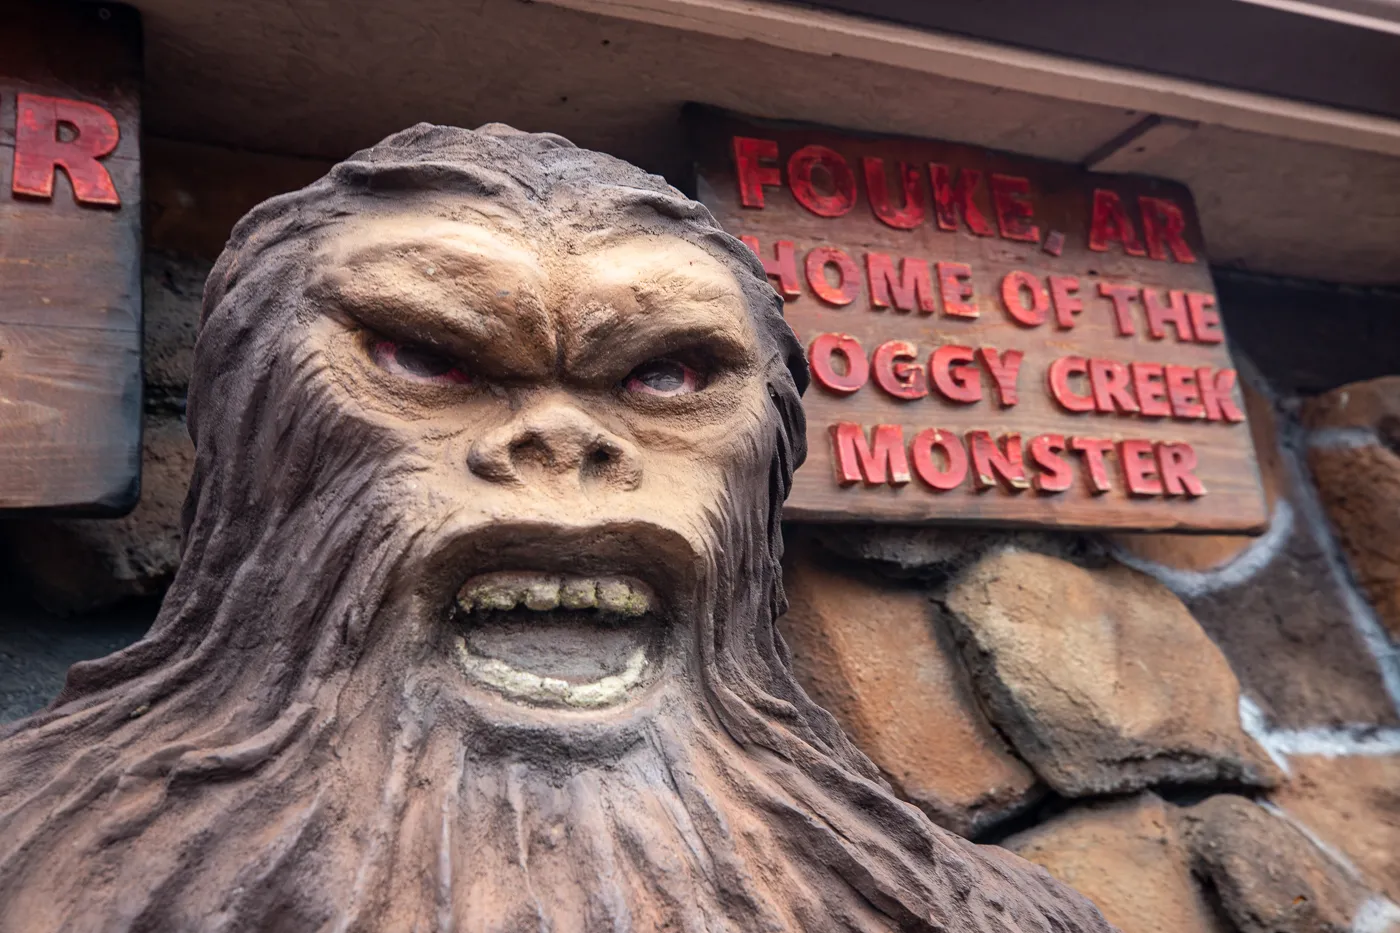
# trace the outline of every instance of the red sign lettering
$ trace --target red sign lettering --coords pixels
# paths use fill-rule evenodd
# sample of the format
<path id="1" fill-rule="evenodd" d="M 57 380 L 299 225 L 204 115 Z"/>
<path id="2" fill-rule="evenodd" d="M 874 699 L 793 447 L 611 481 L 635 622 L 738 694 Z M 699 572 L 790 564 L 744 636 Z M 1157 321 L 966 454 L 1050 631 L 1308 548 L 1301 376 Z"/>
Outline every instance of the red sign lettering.
<path id="1" fill-rule="evenodd" d="M 67 174 L 77 203 L 118 207 L 121 201 L 110 174 L 100 160 L 114 151 L 120 139 L 117 121 L 107 110 L 92 104 L 61 98 L 22 93 L 18 95 L 12 186 L 15 195 L 52 199 L 55 173 L 60 167 Z M 66 140 L 59 137 L 62 125 L 70 127 L 75 135 Z"/>

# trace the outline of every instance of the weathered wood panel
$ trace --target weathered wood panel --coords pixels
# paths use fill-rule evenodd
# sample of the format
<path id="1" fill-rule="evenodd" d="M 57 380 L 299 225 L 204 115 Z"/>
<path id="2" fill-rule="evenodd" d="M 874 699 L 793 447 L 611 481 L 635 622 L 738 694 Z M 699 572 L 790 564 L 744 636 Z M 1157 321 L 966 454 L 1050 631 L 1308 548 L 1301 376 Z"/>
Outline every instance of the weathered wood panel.
<path id="1" fill-rule="evenodd" d="M 0 313 L 0 509 L 45 508 L 98 512 L 120 512 L 134 504 L 139 484 L 141 387 L 140 366 L 141 303 L 140 32 L 135 12 L 116 5 L 35 2 L 7 6 L 5 31 L 0 38 Z"/>
<path id="2" fill-rule="evenodd" d="M 755 248 L 787 302 L 787 317 L 809 353 L 814 382 L 806 397 L 810 451 L 787 506 L 788 517 L 818 520 L 942 521 L 1091 528 L 1257 532 L 1267 517 L 1258 470 L 1190 192 L 1178 184 L 1153 179 L 1088 173 L 1080 168 L 949 143 L 852 135 L 818 128 L 731 120 L 711 114 L 697 118 L 698 194 L 721 222 Z"/>

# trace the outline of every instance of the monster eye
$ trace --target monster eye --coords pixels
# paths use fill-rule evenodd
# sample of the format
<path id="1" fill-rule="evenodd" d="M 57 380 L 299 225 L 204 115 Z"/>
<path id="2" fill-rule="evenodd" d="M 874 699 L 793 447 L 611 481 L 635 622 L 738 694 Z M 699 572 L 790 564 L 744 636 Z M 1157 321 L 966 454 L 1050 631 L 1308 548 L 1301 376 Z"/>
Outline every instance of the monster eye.
<path id="1" fill-rule="evenodd" d="M 703 387 L 700 373 L 676 359 L 658 358 L 646 362 L 635 368 L 623 381 L 623 387 L 628 391 L 666 397 L 671 397 L 688 394 L 698 391 Z"/>
<path id="2" fill-rule="evenodd" d="M 379 367 L 390 373 L 416 382 L 441 385 L 457 385 L 469 383 L 471 378 L 450 359 L 423 347 L 399 343 L 388 340 L 375 340 L 371 348 L 371 357 Z"/>

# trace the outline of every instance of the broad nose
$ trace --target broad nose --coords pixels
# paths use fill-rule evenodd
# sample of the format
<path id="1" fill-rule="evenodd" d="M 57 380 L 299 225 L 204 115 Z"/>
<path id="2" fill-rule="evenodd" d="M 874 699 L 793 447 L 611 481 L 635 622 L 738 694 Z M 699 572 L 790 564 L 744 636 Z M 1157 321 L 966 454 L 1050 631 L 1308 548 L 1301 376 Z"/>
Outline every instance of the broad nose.
<path id="1" fill-rule="evenodd" d="M 473 443 L 468 454 L 468 467 L 474 475 L 493 482 L 512 485 L 527 483 L 530 472 L 576 476 L 582 482 L 597 482 L 626 490 L 635 489 L 641 481 L 641 461 L 635 446 L 614 434 L 576 406 L 558 400 L 530 407 L 507 424 L 492 430 Z"/>

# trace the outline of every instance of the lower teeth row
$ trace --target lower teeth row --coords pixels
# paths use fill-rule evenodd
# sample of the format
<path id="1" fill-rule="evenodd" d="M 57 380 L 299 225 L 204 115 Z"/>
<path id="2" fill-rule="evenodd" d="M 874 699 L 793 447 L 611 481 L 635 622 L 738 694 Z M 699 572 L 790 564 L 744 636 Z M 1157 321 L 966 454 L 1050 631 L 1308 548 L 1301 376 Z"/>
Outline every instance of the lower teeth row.
<path id="1" fill-rule="evenodd" d="M 622 671 L 585 684 L 572 684 L 566 681 L 521 670 L 498 659 L 482 657 L 472 653 L 462 637 L 456 639 L 458 660 L 465 672 L 478 681 L 508 696 L 529 701 L 583 708 L 599 707 L 620 701 L 639 683 L 646 664 L 646 651 L 640 647 L 634 650 Z"/>

